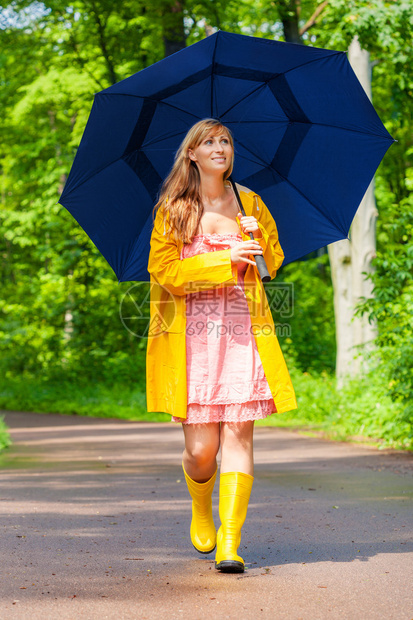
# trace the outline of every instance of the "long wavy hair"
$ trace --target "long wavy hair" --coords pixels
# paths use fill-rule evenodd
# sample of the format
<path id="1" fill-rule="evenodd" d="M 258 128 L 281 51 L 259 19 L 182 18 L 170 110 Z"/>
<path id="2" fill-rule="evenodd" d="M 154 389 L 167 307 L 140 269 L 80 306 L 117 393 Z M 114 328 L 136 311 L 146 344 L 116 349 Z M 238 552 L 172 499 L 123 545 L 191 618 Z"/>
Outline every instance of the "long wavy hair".
<path id="1" fill-rule="evenodd" d="M 169 215 L 168 238 L 172 232 L 176 240 L 180 240 L 184 243 L 190 243 L 197 230 L 204 211 L 200 194 L 200 176 L 197 165 L 189 157 L 187 150 L 197 148 L 211 131 L 213 136 L 219 133 L 226 133 L 232 148 L 233 153 L 230 164 L 223 176 L 224 181 L 229 177 L 233 169 L 234 155 L 234 146 L 232 134 L 229 129 L 216 119 L 207 118 L 198 122 L 189 130 L 176 153 L 173 166 L 169 174 L 162 184 L 158 201 L 152 211 L 154 221 L 158 208 L 163 207 L 164 227 L 166 223 L 167 214 Z"/>

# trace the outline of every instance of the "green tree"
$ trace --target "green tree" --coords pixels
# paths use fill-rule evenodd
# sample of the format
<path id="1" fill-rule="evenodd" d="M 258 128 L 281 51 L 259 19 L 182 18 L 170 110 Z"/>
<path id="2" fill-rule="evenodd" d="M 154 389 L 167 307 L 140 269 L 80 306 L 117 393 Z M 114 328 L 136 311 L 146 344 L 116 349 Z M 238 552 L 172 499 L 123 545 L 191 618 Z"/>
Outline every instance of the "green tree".
<path id="1" fill-rule="evenodd" d="M 195 0 L 125 0 L 115 3 L 108 0 L 76 0 L 66 5 L 57 0 L 40 3 L 17 0 L 0 9 L 0 103 L 2 115 L 0 157 L 0 275 L 3 295 L 0 304 L 0 366 L 4 376 L 69 377 L 86 380 L 99 377 L 129 383 L 142 380 L 145 343 L 128 333 L 119 320 L 119 302 L 129 285 L 118 286 L 112 270 L 77 223 L 57 202 L 85 127 L 94 93 L 161 59 L 166 54 L 201 39 L 216 28 L 257 36 L 345 50 L 356 33 L 373 61 L 373 100 L 381 117 L 398 142 L 379 168 L 376 180 L 376 195 L 380 215 L 378 225 L 378 260 L 374 282 L 377 305 L 365 307 L 378 321 L 382 370 L 394 399 L 409 393 L 411 363 L 408 316 L 411 311 L 411 294 L 407 279 L 395 288 L 394 298 L 382 303 L 388 285 L 387 272 L 409 272 L 408 242 L 402 239 L 409 224 L 401 215 L 411 211 L 412 157 L 412 7 L 408 1 L 358 0 L 301 1 Z M 302 370 L 332 369 L 334 353 L 332 301 L 327 258 L 323 257 L 287 266 L 280 275 L 296 286 L 296 305 L 291 340 L 283 345 Z M 384 261 L 391 251 L 391 267 Z"/>

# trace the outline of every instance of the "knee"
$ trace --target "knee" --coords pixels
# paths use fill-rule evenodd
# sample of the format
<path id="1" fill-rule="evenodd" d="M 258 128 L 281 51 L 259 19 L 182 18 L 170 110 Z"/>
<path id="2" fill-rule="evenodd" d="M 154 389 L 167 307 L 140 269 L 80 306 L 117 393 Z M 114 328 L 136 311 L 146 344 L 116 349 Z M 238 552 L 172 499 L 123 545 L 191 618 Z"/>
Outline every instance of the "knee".
<path id="1" fill-rule="evenodd" d="M 221 432 L 221 444 L 229 449 L 248 450 L 252 449 L 253 437 L 253 432 L 254 422 L 245 422 L 243 423 L 226 423 L 222 425 Z"/>
<path id="2" fill-rule="evenodd" d="M 191 466 L 192 467 L 201 469 L 209 465 L 213 461 L 215 460 L 218 452 L 219 446 L 214 443 L 206 444 L 200 443 L 202 442 L 197 442 L 190 446 L 186 446 L 185 450 L 185 454 L 186 458 Z"/>

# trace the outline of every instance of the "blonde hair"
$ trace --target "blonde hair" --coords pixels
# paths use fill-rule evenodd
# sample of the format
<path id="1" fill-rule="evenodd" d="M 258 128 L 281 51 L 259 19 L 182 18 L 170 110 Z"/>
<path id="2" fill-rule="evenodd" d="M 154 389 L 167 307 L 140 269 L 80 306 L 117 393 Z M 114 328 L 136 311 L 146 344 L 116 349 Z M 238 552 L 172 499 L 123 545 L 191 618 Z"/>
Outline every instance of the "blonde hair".
<path id="1" fill-rule="evenodd" d="M 163 206 L 164 226 L 165 231 L 166 218 L 169 214 L 169 223 L 168 238 L 172 231 L 176 240 L 181 240 L 185 243 L 190 243 L 197 230 L 204 210 L 200 194 L 200 175 L 196 163 L 189 158 L 188 150 L 196 148 L 205 138 L 212 131 L 214 136 L 220 132 L 226 132 L 233 151 L 230 164 L 223 177 L 224 181 L 229 177 L 233 169 L 234 153 L 234 146 L 231 132 L 219 120 L 208 118 L 198 122 L 189 130 L 176 153 L 173 166 L 169 174 L 163 183 L 160 192 L 159 199 L 153 210 L 153 219 L 155 219 L 157 209 Z"/>

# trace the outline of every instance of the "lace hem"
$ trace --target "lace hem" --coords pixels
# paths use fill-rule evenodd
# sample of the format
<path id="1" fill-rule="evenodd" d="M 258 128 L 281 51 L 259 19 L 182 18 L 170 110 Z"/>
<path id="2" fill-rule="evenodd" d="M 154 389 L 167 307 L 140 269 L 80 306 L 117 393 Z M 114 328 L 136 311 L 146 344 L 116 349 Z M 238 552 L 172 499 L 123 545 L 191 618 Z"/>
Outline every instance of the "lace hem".
<path id="1" fill-rule="evenodd" d="M 262 400 L 255 400 L 242 403 L 208 404 L 188 403 L 187 408 L 187 418 L 183 419 L 175 416 L 171 416 L 171 421 L 186 424 L 199 424 L 223 422 L 241 422 L 262 419 L 277 411 L 273 398 Z"/>

